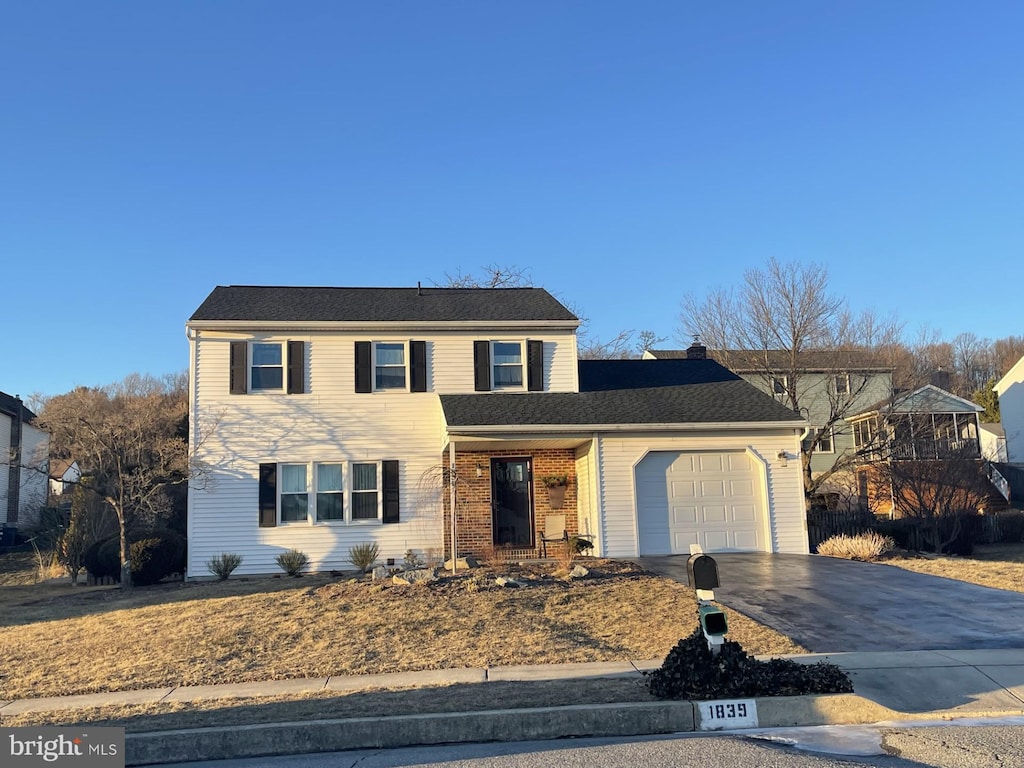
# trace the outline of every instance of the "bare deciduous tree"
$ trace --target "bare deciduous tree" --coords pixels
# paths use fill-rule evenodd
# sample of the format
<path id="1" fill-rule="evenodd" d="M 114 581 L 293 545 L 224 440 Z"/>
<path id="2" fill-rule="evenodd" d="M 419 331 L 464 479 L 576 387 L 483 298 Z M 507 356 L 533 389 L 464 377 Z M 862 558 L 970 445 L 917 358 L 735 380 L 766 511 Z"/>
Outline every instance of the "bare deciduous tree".
<path id="1" fill-rule="evenodd" d="M 866 353 L 873 358 L 875 367 L 885 368 L 890 364 L 888 354 L 896 347 L 902 327 L 895 319 L 867 311 L 855 316 L 842 298 L 831 294 L 826 266 L 816 264 L 784 263 L 772 258 L 765 268 L 747 269 L 740 287 L 729 289 L 718 288 L 705 295 L 687 294 L 682 303 L 680 342 L 687 343 L 695 337 L 712 350 L 713 357 L 732 369 L 753 372 L 763 380 L 766 389 L 824 433 L 848 432 L 844 418 L 863 406 L 872 377 L 853 375 Z M 813 497 L 832 476 L 852 469 L 860 459 L 858 451 L 844 451 L 830 469 L 812 475 L 811 460 L 818 443 L 807 440 L 802 456 L 806 494 Z M 827 406 L 811 414 L 809 402 L 827 402 Z M 847 376 L 840 387 L 831 385 L 839 375 Z M 819 394 L 823 387 L 828 399 Z"/>
<path id="2" fill-rule="evenodd" d="M 190 468 L 187 438 L 187 390 L 184 376 L 157 378 L 132 374 L 121 382 L 102 388 L 80 387 L 67 394 L 49 398 L 40 415 L 40 423 L 51 434 L 51 451 L 55 457 L 72 458 L 79 462 L 85 480 L 78 486 L 102 498 L 117 518 L 120 547 L 122 587 L 131 588 L 131 574 L 128 537 L 134 525 L 149 523 L 166 516 L 170 510 L 169 489 L 187 482 L 197 469 Z"/>

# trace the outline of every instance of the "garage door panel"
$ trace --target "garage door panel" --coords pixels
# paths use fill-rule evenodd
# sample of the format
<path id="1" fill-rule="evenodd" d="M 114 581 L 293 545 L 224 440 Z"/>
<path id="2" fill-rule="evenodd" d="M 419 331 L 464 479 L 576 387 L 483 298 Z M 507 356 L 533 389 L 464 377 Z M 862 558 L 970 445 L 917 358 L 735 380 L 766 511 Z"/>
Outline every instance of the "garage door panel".
<path id="1" fill-rule="evenodd" d="M 754 523 L 757 519 L 757 513 L 756 508 L 752 505 L 733 505 L 731 517 L 733 522 L 740 523 Z"/>
<path id="2" fill-rule="evenodd" d="M 698 508 L 694 506 L 673 506 L 671 509 L 671 515 L 670 519 L 673 524 L 678 525 L 695 525 L 698 521 Z"/>
<path id="3" fill-rule="evenodd" d="M 726 506 L 709 505 L 705 504 L 703 507 L 703 513 L 702 518 L 704 523 L 729 523 Z"/>
<path id="4" fill-rule="evenodd" d="M 695 453 L 683 452 L 652 452 L 639 463 L 635 471 L 640 554 L 688 554 L 690 545 L 698 544 L 708 552 L 736 550 L 758 551 L 766 549 L 764 519 L 765 511 L 753 463 L 744 452 Z"/>
<path id="5" fill-rule="evenodd" d="M 711 481 L 707 480 L 702 480 L 700 484 L 701 496 L 705 498 L 717 498 L 721 499 L 726 497 L 726 484 L 724 480 Z"/>
<path id="6" fill-rule="evenodd" d="M 671 495 L 675 498 L 686 498 L 693 499 L 698 497 L 697 485 L 695 481 L 670 481 L 670 489 Z"/>

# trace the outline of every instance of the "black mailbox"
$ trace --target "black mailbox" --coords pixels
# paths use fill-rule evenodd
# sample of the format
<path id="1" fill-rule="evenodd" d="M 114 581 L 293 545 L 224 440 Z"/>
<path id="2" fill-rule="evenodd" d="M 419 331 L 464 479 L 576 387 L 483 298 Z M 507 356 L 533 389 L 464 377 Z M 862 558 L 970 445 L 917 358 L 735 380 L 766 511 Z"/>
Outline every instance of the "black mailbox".
<path id="1" fill-rule="evenodd" d="M 720 586 L 717 566 L 717 562 L 710 556 L 702 554 L 690 555 L 687 565 L 689 584 L 693 589 L 712 590 Z"/>

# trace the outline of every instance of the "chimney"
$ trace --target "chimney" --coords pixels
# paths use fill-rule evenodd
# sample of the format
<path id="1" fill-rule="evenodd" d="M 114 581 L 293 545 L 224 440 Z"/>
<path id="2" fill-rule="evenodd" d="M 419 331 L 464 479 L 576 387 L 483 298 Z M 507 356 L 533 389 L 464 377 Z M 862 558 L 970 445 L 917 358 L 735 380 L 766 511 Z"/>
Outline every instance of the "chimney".
<path id="1" fill-rule="evenodd" d="M 707 348 L 699 343 L 699 340 L 695 340 L 686 351 L 686 359 L 691 360 L 703 360 L 707 358 Z"/>
<path id="2" fill-rule="evenodd" d="M 951 374 L 940 367 L 930 375 L 929 383 L 943 390 L 949 391 L 951 383 Z"/>

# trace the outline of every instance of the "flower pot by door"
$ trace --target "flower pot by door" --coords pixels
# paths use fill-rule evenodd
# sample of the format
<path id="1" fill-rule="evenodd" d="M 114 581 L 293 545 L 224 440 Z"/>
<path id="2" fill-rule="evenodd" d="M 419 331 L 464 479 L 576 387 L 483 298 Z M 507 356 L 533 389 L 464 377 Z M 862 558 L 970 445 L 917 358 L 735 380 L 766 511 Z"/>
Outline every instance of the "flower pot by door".
<path id="1" fill-rule="evenodd" d="M 549 500 L 549 505 L 551 509 L 561 509 L 563 505 L 566 490 L 566 486 L 562 485 L 557 486 L 549 486 L 547 489 Z"/>

